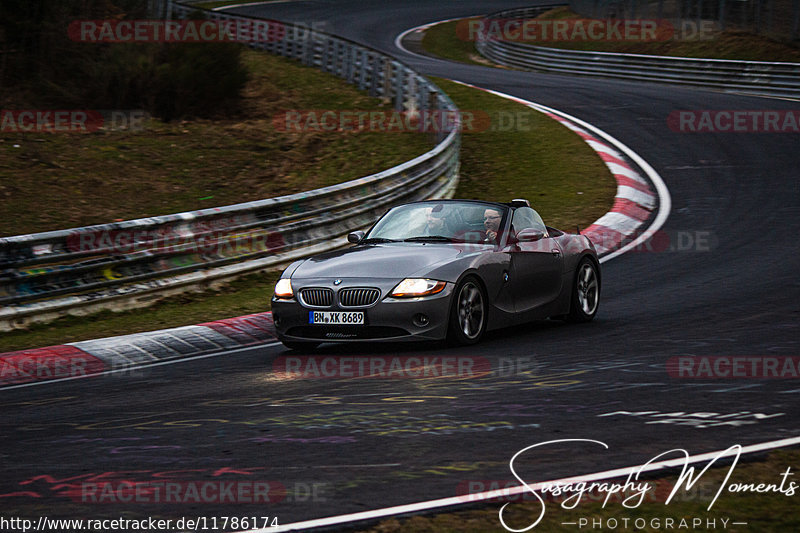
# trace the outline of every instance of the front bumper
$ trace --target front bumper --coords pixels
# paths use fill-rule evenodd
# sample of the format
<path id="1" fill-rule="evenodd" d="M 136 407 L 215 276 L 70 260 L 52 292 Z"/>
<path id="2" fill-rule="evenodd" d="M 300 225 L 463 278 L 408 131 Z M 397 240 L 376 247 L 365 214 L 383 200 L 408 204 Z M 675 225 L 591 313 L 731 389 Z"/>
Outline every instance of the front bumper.
<path id="1" fill-rule="evenodd" d="M 446 338 L 449 318 L 451 298 L 454 288 L 449 282 L 443 291 L 435 295 L 418 298 L 391 298 L 386 296 L 400 280 L 386 284 L 375 284 L 374 279 L 370 285 L 381 289 L 381 296 L 375 304 L 364 308 L 342 308 L 335 304 L 325 308 L 308 307 L 302 304 L 295 298 L 288 300 L 273 298 L 271 303 L 274 323 L 279 340 L 302 342 L 389 342 L 442 340 Z M 309 324 L 309 311 L 363 311 L 365 315 L 365 325 L 329 325 Z M 293 285 L 297 282 L 296 295 L 303 287 L 326 286 L 318 281 L 302 284 L 292 279 Z M 337 290 L 356 286 L 363 287 L 365 283 L 357 283 L 342 284 Z M 422 325 L 414 318 L 421 314 L 428 318 L 427 325 Z"/>

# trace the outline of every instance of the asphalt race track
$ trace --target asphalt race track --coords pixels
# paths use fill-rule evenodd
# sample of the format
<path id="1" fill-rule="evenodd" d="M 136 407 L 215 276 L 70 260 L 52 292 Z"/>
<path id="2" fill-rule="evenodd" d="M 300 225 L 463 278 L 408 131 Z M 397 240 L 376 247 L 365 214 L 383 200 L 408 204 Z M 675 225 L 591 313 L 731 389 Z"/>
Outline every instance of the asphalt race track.
<path id="1" fill-rule="evenodd" d="M 625 254 L 604 264 L 601 308 L 596 320 L 586 326 L 544 322 L 491 334 L 475 347 L 456 349 L 437 346 L 323 347 L 318 356 L 460 357 L 489 362 L 492 374 L 464 379 L 282 379 L 273 371 L 279 357 L 296 355 L 276 345 L 96 378 L 1 391 L 3 476 L 0 487 L 5 515 L 79 517 L 276 516 L 281 524 L 458 495 L 460 485 L 469 480 L 512 480 L 508 462 L 517 451 L 536 443 L 558 439 L 593 439 L 608 443 L 608 450 L 587 443 L 554 445 L 525 454 L 520 470 L 527 480 L 545 480 L 640 464 L 671 448 L 685 448 L 692 454 L 800 436 L 799 379 L 685 379 L 669 375 L 666 362 L 678 356 L 800 356 L 799 319 L 800 152 L 796 133 L 682 133 L 669 129 L 666 118 L 675 110 L 796 110 L 796 102 L 646 84 L 473 67 L 412 55 L 395 48 L 394 39 L 401 31 L 430 22 L 535 2 L 461 2 L 317 0 L 240 8 L 237 12 L 306 23 L 392 53 L 425 74 L 455 79 L 545 104 L 594 124 L 632 148 L 657 170 L 669 188 L 673 206 L 657 246 Z M 185 486 L 206 481 L 268 483 L 274 496 L 284 487 L 288 493 L 267 504 L 216 502 L 125 502 L 116 495 L 94 503 L 90 484 L 152 483 L 177 480 Z"/>

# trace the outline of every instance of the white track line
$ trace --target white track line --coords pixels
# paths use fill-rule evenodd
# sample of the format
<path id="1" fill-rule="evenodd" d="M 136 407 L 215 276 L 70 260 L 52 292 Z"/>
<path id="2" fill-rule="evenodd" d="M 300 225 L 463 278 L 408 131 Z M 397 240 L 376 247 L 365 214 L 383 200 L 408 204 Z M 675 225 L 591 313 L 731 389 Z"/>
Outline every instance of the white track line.
<path id="1" fill-rule="evenodd" d="M 514 496 L 531 491 L 527 486 L 521 485 L 517 487 L 427 501 L 375 510 L 342 515 L 287 524 L 276 528 L 255 529 L 244 533 L 275 533 L 349 524 L 358 521 L 379 519 L 401 514 L 416 513 L 504 497 Z M 554 480 L 528 484 L 532 489 L 539 489 L 545 485 L 570 482 L 574 482 L 578 479 L 588 482 L 623 477 L 633 472 L 650 472 L 721 458 L 734 456 L 738 453 L 745 454 L 761 452 L 800 444 L 800 436 L 741 447 L 741 451 L 728 449 L 675 459 L 653 462 L 646 466 L 638 465 Z"/>

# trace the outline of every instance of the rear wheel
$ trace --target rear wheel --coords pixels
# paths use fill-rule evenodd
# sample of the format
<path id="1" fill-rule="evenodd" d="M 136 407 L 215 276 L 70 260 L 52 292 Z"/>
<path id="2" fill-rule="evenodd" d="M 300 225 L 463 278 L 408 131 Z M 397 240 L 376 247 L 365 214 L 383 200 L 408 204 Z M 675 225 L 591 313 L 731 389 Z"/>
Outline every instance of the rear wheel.
<path id="1" fill-rule="evenodd" d="M 573 291 L 570 310 L 567 319 L 572 322 L 588 322 L 592 320 L 596 314 L 599 306 L 599 302 L 600 284 L 597 269 L 593 261 L 585 257 L 580 263 L 576 271 L 575 278 L 572 290 Z"/>
<path id="2" fill-rule="evenodd" d="M 448 331 L 448 338 L 453 344 L 466 345 L 477 343 L 486 329 L 487 317 L 487 308 L 486 299 L 481 284 L 473 277 L 466 277 L 457 287 L 454 293 L 454 300 L 451 310 Z"/>

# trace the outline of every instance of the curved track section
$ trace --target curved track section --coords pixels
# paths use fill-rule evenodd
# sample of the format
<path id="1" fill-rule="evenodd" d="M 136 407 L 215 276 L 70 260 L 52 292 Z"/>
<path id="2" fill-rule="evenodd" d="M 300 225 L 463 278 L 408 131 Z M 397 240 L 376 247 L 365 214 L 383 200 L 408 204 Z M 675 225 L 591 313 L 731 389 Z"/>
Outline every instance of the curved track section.
<path id="1" fill-rule="evenodd" d="M 600 127 L 645 157 L 667 183 L 672 197 L 672 213 L 651 245 L 605 263 L 602 306 L 595 322 L 579 326 L 540 322 L 491 335 L 478 346 L 459 349 L 432 347 L 323 347 L 316 360 L 275 346 L 241 350 L 229 355 L 29 389 L 0 391 L 0 402 L 7 413 L 0 432 L 6 468 L 0 487 L 5 513 L 20 516 L 276 516 L 285 523 L 455 496 L 468 480 L 511 479 L 508 460 L 527 445 L 557 439 L 594 439 L 608 443 L 609 450 L 573 443 L 532 454 L 521 470 L 526 479 L 551 479 L 642 463 L 671 448 L 684 448 L 693 454 L 799 436 L 798 379 L 680 379 L 666 370 L 670 359 L 685 356 L 798 356 L 798 244 L 800 197 L 796 176 L 800 163 L 795 134 L 694 134 L 671 131 L 666 120 L 674 110 L 789 110 L 797 104 L 654 85 L 498 70 L 402 56 L 423 73 L 453 78 L 556 108 Z M 530 3 L 429 2 L 392 1 L 370 6 L 351 1 L 318 0 L 241 8 L 244 12 L 326 25 L 323 29 L 394 53 L 393 38 L 407 28 L 437 20 Z M 450 358 L 490 366 L 491 372 L 410 379 L 327 377 L 309 370 L 309 361 L 342 361 L 349 357 Z M 263 496 L 253 504 L 254 494 L 191 500 L 186 488 L 221 482 L 250 483 Z M 179 484 L 174 500 L 151 495 L 132 498 L 119 487 L 152 486 L 168 480 Z M 286 376 L 287 360 L 308 371 L 306 377 Z"/>

